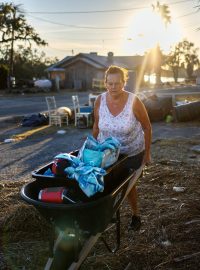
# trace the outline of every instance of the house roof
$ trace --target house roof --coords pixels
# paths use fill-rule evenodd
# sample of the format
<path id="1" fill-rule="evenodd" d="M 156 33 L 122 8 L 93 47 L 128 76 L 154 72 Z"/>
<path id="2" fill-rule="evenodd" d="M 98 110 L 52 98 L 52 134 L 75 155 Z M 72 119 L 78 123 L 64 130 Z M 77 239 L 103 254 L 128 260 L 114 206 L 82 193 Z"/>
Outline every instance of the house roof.
<path id="1" fill-rule="evenodd" d="M 78 61 L 82 61 L 89 64 L 90 65 L 96 67 L 94 68 L 103 69 L 107 68 L 111 65 L 115 65 L 123 67 L 129 69 L 127 70 L 132 70 L 136 68 L 137 66 L 141 65 L 143 60 L 144 56 L 138 56 L 140 55 L 132 56 L 115 56 L 111 53 L 108 54 L 108 56 L 101 56 L 96 53 L 80 53 L 74 56 L 70 56 L 66 57 L 52 66 L 46 69 L 46 71 L 51 71 L 53 67 L 54 68 L 65 68 L 70 65 Z"/>
<path id="2" fill-rule="evenodd" d="M 71 58 L 71 56 L 68 56 L 64 58 L 56 63 L 45 69 L 45 72 L 52 71 L 56 71 L 56 69 L 59 70 L 57 69 L 61 70 L 59 67 L 61 64 Z"/>

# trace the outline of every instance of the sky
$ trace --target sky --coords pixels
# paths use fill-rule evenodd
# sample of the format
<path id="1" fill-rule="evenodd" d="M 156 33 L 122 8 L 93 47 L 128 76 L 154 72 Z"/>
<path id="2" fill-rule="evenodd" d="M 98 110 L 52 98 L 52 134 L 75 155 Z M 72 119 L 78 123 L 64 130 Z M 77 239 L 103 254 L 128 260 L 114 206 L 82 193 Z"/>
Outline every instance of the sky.
<path id="1" fill-rule="evenodd" d="M 25 16 L 28 22 L 44 40 L 48 43 L 48 46 L 42 48 L 47 57 L 56 57 L 60 60 L 65 57 L 82 53 L 96 52 L 100 55 L 107 55 L 108 52 L 112 52 L 116 55 L 141 55 L 145 52 L 159 43 L 162 50 L 167 53 L 173 45 L 185 38 L 189 41 L 194 43 L 196 47 L 200 47 L 200 31 L 196 31 L 200 24 L 200 12 L 196 7 L 200 2 L 197 0 L 174 0 L 158 1 L 162 4 L 168 4 L 171 15 L 171 23 L 166 26 L 158 15 L 153 10 L 152 5 L 156 5 L 156 1 L 144 0 L 72 0 L 11 0 L 15 4 L 21 4 L 21 8 L 25 12 Z"/>

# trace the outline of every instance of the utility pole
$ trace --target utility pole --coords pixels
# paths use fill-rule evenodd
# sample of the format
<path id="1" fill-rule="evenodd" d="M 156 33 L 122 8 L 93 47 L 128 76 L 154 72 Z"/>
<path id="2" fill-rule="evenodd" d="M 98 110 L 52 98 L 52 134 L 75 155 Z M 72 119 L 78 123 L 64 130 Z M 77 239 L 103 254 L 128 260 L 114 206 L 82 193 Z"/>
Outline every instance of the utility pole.
<path id="1" fill-rule="evenodd" d="M 12 78 L 14 74 L 13 63 L 14 47 L 15 29 L 15 25 L 16 21 L 15 23 L 16 17 L 16 9 L 13 9 L 13 15 L 12 28 L 11 43 L 10 56 L 9 71 L 9 87 L 10 87 L 12 83 L 11 78 L 11 76 Z"/>

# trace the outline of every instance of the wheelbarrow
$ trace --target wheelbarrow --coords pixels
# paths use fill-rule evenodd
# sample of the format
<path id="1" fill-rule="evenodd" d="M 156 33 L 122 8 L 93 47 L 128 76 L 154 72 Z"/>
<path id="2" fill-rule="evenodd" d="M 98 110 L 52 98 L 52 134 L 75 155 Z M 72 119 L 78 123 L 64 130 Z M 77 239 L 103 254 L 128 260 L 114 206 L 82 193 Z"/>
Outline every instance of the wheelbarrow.
<path id="1" fill-rule="evenodd" d="M 50 243 L 50 254 L 44 270 L 61 270 L 67 269 L 74 270 L 79 268 L 98 239 L 101 238 L 108 250 L 114 253 L 119 249 L 120 243 L 120 207 L 142 172 L 142 167 L 135 171 L 125 169 L 127 156 L 120 155 L 118 160 L 114 165 L 107 169 L 104 179 L 104 190 L 89 198 L 81 190 L 75 180 L 66 179 L 66 177 L 47 176 L 43 175 L 45 171 L 52 166 L 52 162 L 37 170 L 32 173 L 32 177 L 36 180 L 23 186 L 21 190 L 21 197 L 28 203 L 34 206 L 40 213 L 44 217 L 52 224 L 54 228 L 52 236 L 49 241 Z M 38 197 L 40 190 L 47 187 L 64 187 L 70 191 L 68 196 L 69 200 L 64 203 L 49 203 L 40 201 Z M 114 248 L 111 248 L 103 237 L 102 233 L 114 226 L 116 227 L 116 244 Z M 74 155 L 78 154 L 74 151 Z"/>

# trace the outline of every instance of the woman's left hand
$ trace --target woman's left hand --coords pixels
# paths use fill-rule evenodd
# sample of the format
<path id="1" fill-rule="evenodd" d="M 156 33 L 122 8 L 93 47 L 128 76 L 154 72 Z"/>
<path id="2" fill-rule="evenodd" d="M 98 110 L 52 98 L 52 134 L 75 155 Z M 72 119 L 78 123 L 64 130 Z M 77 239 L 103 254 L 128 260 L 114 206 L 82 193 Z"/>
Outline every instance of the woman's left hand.
<path id="1" fill-rule="evenodd" d="M 152 155 L 148 154 L 145 153 L 143 160 L 143 164 L 147 166 L 150 165 L 151 161 L 151 156 Z"/>

